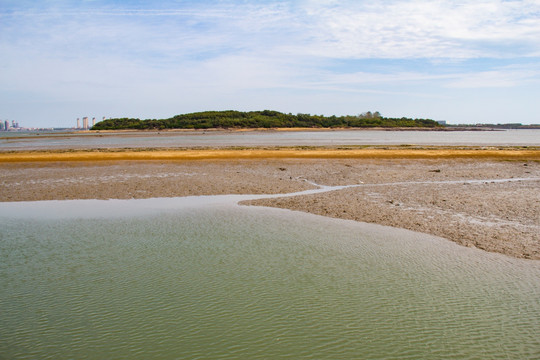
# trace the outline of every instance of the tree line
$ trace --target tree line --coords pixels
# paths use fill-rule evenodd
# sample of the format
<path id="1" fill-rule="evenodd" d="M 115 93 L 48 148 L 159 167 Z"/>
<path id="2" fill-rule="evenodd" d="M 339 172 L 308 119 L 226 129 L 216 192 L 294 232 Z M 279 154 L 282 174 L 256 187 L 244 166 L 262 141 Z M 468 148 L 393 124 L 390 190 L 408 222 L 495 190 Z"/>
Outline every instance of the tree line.
<path id="1" fill-rule="evenodd" d="M 329 116 L 305 114 L 299 113 L 295 115 L 291 113 L 287 114 L 270 110 L 245 112 L 229 110 L 227 111 L 207 111 L 177 115 L 167 119 L 147 119 L 143 120 L 136 118 L 117 118 L 107 119 L 93 125 L 92 130 L 110 130 L 131 129 L 152 130 L 175 129 L 201 129 L 220 128 L 224 129 L 239 128 L 369 128 L 380 127 L 384 128 L 443 127 L 432 119 L 390 118 L 381 116 L 379 112 L 366 112 L 359 115 Z"/>

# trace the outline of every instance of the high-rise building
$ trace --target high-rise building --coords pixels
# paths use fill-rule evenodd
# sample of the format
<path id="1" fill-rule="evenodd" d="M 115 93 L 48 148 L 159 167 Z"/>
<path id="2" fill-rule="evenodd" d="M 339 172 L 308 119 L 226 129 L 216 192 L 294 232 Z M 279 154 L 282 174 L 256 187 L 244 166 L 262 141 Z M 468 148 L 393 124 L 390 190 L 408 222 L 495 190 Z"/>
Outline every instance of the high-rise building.
<path id="1" fill-rule="evenodd" d="M 94 116 L 92 119 L 92 126 L 94 126 L 96 122 L 96 118 Z"/>
<path id="2" fill-rule="evenodd" d="M 0 131 L 3 131 L 4 129 L 4 122 L 2 121 L 0 121 Z"/>
<path id="3" fill-rule="evenodd" d="M 83 129 L 86 130 L 89 128 L 88 123 L 88 117 L 83 117 Z"/>
<path id="4" fill-rule="evenodd" d="M 79 129 L 80 129 L 80 118 L 77 118 L 77 124 L 76 128 Z"/>
<path id="5" fill-rule="evenodd" d="M 9 130 L 10 126 L 9 122 L 7 119 L 4 123 L 5 127 L 4 130 L 7 130 L 5 131 Z"/>

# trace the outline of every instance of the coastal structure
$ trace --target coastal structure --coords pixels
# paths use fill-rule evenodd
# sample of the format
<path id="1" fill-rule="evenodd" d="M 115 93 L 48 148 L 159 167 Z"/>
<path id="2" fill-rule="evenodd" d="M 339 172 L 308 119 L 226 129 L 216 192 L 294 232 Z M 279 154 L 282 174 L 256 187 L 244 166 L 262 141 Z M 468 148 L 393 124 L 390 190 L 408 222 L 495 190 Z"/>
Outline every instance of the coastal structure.
<path id="1" fill-rule="evenodd" d="M 83 117 L 82 120 L 82 127 L 81 124 L 80 118 L 77 118 L 76 127 L 76 129 L 80 129 L 87 130 L 96 125 L 96 117 L 93 117 L 91 121 L 91 125 L 90 125 L 88 117 Z M 103 120 L 105 120 L 105 116 L 103 116 Z"/>
<path id="2" fill-rule="evenodd" d="M 8 131 L 11 129 L 21 129 L 18 122 L 14 120 L 11 120 L 11 122 L 8 120 L 0 120 L 0 131 Z"/>

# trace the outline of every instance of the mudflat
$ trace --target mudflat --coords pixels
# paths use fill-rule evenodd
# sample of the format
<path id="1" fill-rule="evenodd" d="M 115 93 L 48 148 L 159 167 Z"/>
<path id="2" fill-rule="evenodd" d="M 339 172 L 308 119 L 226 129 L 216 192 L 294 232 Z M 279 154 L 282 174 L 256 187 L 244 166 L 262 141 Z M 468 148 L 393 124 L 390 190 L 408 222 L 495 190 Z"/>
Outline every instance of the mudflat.
<path id="1" fill-rule="evenodd" d="M 245 204 L 280 207 L 333 217 L 374 223 L 408 229 L 443 237 L 460 244 L 521 258 L 540 259 L 540 150 L 535 148 L 487 149 L 446 149 L 442 148 L 426 149 L 379 148 L 363 149 L 235 149 L 133 151 L 33 152 L 0 153 L 0 201 L 33 201 L 38 200 L 172 197 L 193 195 L 286 193 L 315 188 L 314 184 L 327 185 L 341 185 L 362 184 L 357 187 L 324 193 L 283 198 L 250 201 Z"/>

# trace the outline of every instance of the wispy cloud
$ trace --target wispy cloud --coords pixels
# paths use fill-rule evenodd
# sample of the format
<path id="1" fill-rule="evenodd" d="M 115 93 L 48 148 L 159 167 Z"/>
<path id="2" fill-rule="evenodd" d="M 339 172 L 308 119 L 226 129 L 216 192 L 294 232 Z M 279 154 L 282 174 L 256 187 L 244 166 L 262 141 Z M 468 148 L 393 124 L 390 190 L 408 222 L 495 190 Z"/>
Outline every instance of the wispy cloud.
<path id="1" fill-rule="evenodd" d="M 517 67 L 513 66 L 509 67 L 499 68 L 487 71 L 482 71 L 466 74 L 458 74 L 454 75 L 452 80 L 448 82 L 446 86 L 453 88 L 506 88 L 524 85 L 533 84 L 540 85 L 540 68 L 537 64 L 533 64 L 524 68 L 523 66 Z"/>
<path id="2" fill-rule="evenodd" d="M 508 49 L 515 49 L 519 46 L 521 57 L 536 53 L 540 47 L 540 4 L 536 1 L 487 1 L 469 2 L 413 0 L 411 1 L 355 2 L 348 1 L 326 5 L 316 1 L 308 2 L 307 13 L 317 23 L 316 28 L 322 30 L 317 38 L 321 46 L 318 54 L 337 57 L 370 58 L 447 58 L 508 57 Z"/>
<path id="3" fill-rule="evenodd" d="M 4 23 L 3 31 L 10 35 L 21 38 L 16 29 L 22 25 L 29 31 L 25 33 L 52 47 L 70 45 L 83 47 L 97 39 L 106 51 L 106 44 L 114 45 L 130 54 L 135 43 L 143 54 L 145 49 L 169 56 L 179 56 L 178 49 L 203 54 L 215 47 L 219 50 L 232 49 L 240 53 L 251 53 L 330 58 L 449 58 L 462 58 L 524 56 L 536 56 L 540 49 L 540 4 L 534 0 L 514 1 L 493 0 L 465 3 L 420 0 L 373 2 L 343 0 L 339 2 L 325 1 L 299 1 L 252 4 L 228 1 L 221 2 L 190 4 L 188 8 L 157 8 L 91 7 L 91 3 L 82 8 L 66 7 L 5 11 L 0 13 Z M 57 38 L 46 36 L 54 33 L 62 35 Z"/>

